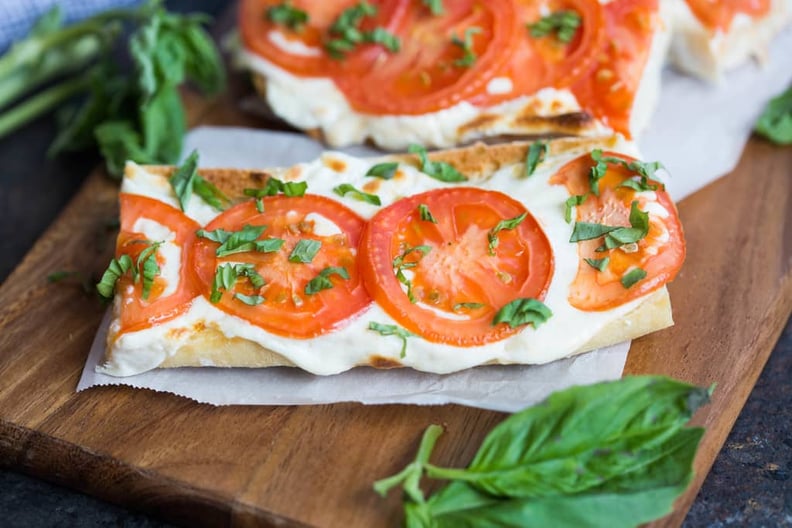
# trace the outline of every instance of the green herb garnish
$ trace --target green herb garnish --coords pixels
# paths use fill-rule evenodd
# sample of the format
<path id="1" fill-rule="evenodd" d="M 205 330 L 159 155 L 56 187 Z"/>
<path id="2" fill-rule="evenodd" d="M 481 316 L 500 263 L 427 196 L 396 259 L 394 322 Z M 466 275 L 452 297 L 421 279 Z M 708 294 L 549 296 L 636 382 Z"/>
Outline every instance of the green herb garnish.
<path id="1" fill-rule="evenodd" d="M 512 328 L 530 324 L 535 328 L 539 326 L 552 316 L 552 311 L 545 304 L 538 300 L 531 298 L 520 298 L 510 302 L 501 308 L 496 314 L 492 322 L 493 326 L 502 323 L 506 323 Z"/>
<path id="2" fill-rule="evenodd" d="M 531 36 L 535 38 L 541 38 L 555 33 L 556 37 L 560 42 L 567 43 L 571 42 L 581 24 L 581 17 L 576 11 L 557 11 L 541 18 L 540 20 L 527 26 L 530 31 Z"/>
<path id="3" fill-rule="evenodd" d="M 266 11 L 266 18 L 272 23 L 285 26 L 294 31 L 297 31 L 308 22 L 309 17 L 307 12 L 294 7 L 290 1 L 286 0 L 280 4 L 271 6 Z"/>
<path id="4" fill-rule="evenodd" d="M 237 264 L 228 263 L 220 265 L 216 269 L 212 289 L 210 296 L 210 302 L 215 303 L 220 301 L 224 291 L 231 291 L 234 287 L 238 278 L 245 277 L 249 280 L 251 285 L 258 291 L 264 286 L 265 282 L 252 264 L 246 263 Z M 260 296 L 256 295 L 251 297 L 242 296 L 251 301 Z M 238 299 L 247 304 L 251 304 L 242 299 Z M 264 302 L 263 297 L 260 302 Z"/>
<path id="5" fill-rule="evenodd" d="M 473 50 L 473 36 L 482 32 L 482 28 L 473 26 L 465 29 L 463 39 L 460 39 L 457 35 L 452 36 L 452 43 L 461 48 L 463 54 L 461 58 L 454 60 L 453 63 L 455 66 L 467 68 L 471 67 L 476 61 L 477 57 Z"/>
<path id="6" fill-rule="evenodd" d="M 295 263 L 311 263 L 320 249 L 322 244 L 321 241 L 312 239 L 300 239 L 293 249 L 288 258 L 289 261 Z"/>
<path id="7" fill-rule="evenodd" d="M 428 160 L 426 149 L 419 145 L 415 144 L 410 144 L 408 148 L 408 152 L 419 155 L 421 165 L 420 171 L 431 177 L 440 181 L 447 182 L 458 182 L 467 181 L 467 178 L 448 163 Z"/>
<path id="8" fill-rule="evenodd" d="M 565 208 L 564 217 L 566 222 L 570 223 L 572 219 L 572 209 L 584 203 L 588 196 L 588 193 L 581 195 L 574 195 L 569 197 L 565 202 Z"/>
<path id="9" fill-rule="evenodd" d="M 592 267 L 598 271 L 603 272 L 607 267 L 610 261 L 610 257 L 605 257 L 601 259 L 584 258 L 584 261 Z"/>
<path id="10" fill-rule="evenodd" d="M 352 185 L 348 183 L 343 183 L 333 188 L 333 192 L 339 196 L 344 197 L 348 194 L 354 199 L 373 205 L 378 206 L 382 205 L 380 199 L 377 195 L 366 193 L 357 189 Z"/>
<path id="11" fill-rule="evenodd" d="M 784 92 L 769 101 L 759 118 L 756 124 L 756 132 L 773 142 L 780 145 L 787 145 L 792 144 L 792 86 Z"/>
<path id="12" fill-rule="evenodd" d="M 422 0 L 422 3 L 430 10 L 431 14 L 436 16 L 444 14 L 443 0 Z"/>
<path id="13" fill-rule="evenodd" d="M 647 272 L 640 268 L 634 268 L 623 276 L 621 279 L 621 283 L 624 287 L 628 289 L 634 285 L 638 282 L 642 280 L 647 276 Z"/>
<path id="14" fill-rule="evenodd" d="M 112 259 L 108 267 L 104 272 L 99 282 L 96 286 L 98 292 L 101 297 L 107 300 L 111 300 L 114 296 L 116 283 L 120 277 L 134 267 L 134 263 L 129 255 L 123 254 L 116 259 Z"/>
<path id="15" fill-rule="evenodd" d="M 465 309 L 470 310 L 474 310 L 482 308 L 487 305 L 483 303 L 473 302 L 461 302 L 463 303 L 458 303 L 453 306 L 453 311 L 460 311 Z"/>
<path id="16" fill-rule="evenodd" d="M 648 234 L 649 226 L 649 214 L 638 209 L 638 201 L 633 201 L 631 205 L 630 219 L 631 227 L 615 226 L 609 226 L 600 224 L 583 222 L 576 222 L 571 236 L 569 242 L 577 242 L 594 239 L 605 236 L 605 244 L 597 251 L 602 251 L 637 242 L 642 239 Z"/>
<path id="17" fill-rule="evenodd" d="M 208 231 L 201 229 L 195 232 L 198 237 L 204 238 L 221 244 L 216 250 L 216 256 L 220 258 L 239 253 L 252 252 L 257 252 L 268 253 L 278 251 L 283 245 L 285 240 L 278 238 L 270 238 L 259 241 L 259 238 L 265 230 L 267 226 L 259 226 L 245 225 L 240 231 L 227 231 L 221 228 L 213 231 Z"/>
<path id="18" fill-rule="evenodd" d="M 263 296 L 257 295 L 246 295 L 238 293 L 234 293 L 233 298 L 242 302 L 250 306 L 256 306 L 262 304 L 266 300 Z"/>
<path id="19" fill-rule="evenodd" d="M 429 222 L 437 225 L 437 221 L 434 217 L 426 204 L 419 204 L 418 208 L 420 220 Z"/>
<path id="20" fill-rule="evenodd" d="M 488 250 L 490 255 L 495 255 L 495 249 L 498 247 L 499 243 L 498 233 L 503 230 L 510 230 L 514 229 L 525 220 L 527 216 L 527 212 L 510 219 L 502 220 L 492 229 L 487 233 L 488 241 Z"/>
<path id="21" fill-rule="evenodd" d="M 368 329 L 378 332 L 381 336 L 396 336 L 400 338 L 402 342 L 402 345 L 400 353 L 400 357 L 402 358 L 406 357 L 407 337 L 415 337 L 415 334 L 395 325 L 391 325 L 383 324 L 372 321 L 368 324 Z"/>
<path id="22" fill-rule="evenodd" d="M 389 52 L 397 52 L 400 48 L 400 40 L 381 26 L 369 31 L 364 31 L 359 28 L 364 18 L 376 16 L 378 8 L 364 0 L 356 5 L 348 8 L 341 12 L 328 31 L 333 38 L 326 42 L 325 48 L 331 57 L 339 60 L 344 59 L 347 53 L 352 51 L 359 45 L 363 43 L 374 43 L 383 45 Z"/>
<path id="23" fill-rule="evenodd" d="M 140 243 L 146 244 L 146 248 L 141 251 L 134 262 L 128 254 L 122 254 L 116 259 L 112 259 L 96 287 L 100 296 L 107 300 L 112 299 L 118 279 L 126 273 L 131 272 L 135 283 L 142 282 L 142 299 L 147 300 L 155 279 L 161 272 L 160 267 L 156 259 L 156 255 L 160 246 L 164 242 L 152 242 L 141 240 Z"/>
<path id="24" fill-rule="evenodd" d="M 380 163 L 373 166 L 366 172 L 365 176 L 370 176 L 377 177 L 382 179 L 389 180 L 393 178 L 398 167 L 398 162 L 383 162 L 385 163 Z"/>
<path id="25" fill-rule="evenodd" d="M 307 283 L 304 289 L 305 293 L 309 295 L 312 295 L 324 290 L 332 288 L 333 284 L 330 278 L 332 275 L 336 275 L 345 280 L 349 280 L 349 275 L 345 267 L 326 267 L 314 278 Z"/>
<path id="26" fill-rule="evenodd" d="M 534 173 L 538 165 L 544 158 L 548 150 L 548 144 L 537 140 L 536 142 L 531 143 L 526 156 L 525 167 L 525 176 L 528 177 Z"/>
<path id="27" fill-rule="evenodd" d="M 409 247 L 404 250 L 401 254 L 393 259 L 392 263 L 395 270 L 395 275 L 398 281 L 407 287 L 407 296 L 411 303 L 417 302 L 412 293 L 412 284 L 403 271 L 409 269 L 416 267 L 422 258 L 432 250 L 432 247 L 428 245 L 418 245 L 420 246 Z M 418 255 L 415 260 L 406 260 L 412 254 Z"/>
<path id="28" fill-rule="evenodd" d="M 213 185 L 200 176 L 197 171 L 199 156 L 197 151 L 193 150 L 190 155 L 186 158 L 183 164 L 177 168 L 169 179 L 172 188 L 178 199 L 182 211 L 186 211 L 192 194 L 195 193 L 211 206 L 218 210 L 223 210 L 225 206 L 230 202 L 229 198 Z"/>
<path id="29" fill-rule="evenodd" d="M 445 468 L 429 463 L 433 448 L 443 429 L 437 425 L 430 425 L 423 435 L 415 460 L 397 474 L 374 483 L 374 490 L 384 497 L 392 487 L 402 486 L 406 526 L 533 526 L 572 527 L 583 526 L 624 527 L 640 525 L 671 513 L 675 499 L 687 488 L 693 477 L 693 461 L 704 429 L 684 427 L 699 407 L 709 403 L 713 388 L 700 388 L 659 376 L 625 377 L 618 381 L 575 387 L 554 393 L 543 402 L 508 417 L 488 434 L 467 468 Z M 424 477 L 445 481 L 446 485 L 427 498 L 420 486 Z"/>

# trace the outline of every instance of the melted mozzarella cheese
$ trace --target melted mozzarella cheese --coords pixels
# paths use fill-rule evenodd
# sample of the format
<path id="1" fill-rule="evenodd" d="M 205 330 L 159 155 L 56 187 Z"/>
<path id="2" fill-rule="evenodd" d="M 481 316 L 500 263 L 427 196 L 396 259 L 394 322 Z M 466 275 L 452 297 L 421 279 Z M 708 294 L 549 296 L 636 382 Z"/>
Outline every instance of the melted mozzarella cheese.
<path id="1" fill-rule="evenodd" d="M 229 340 L 238 337 L 252 341 L 283 356 L 299 367 L 315 374 L 330 375 L 367 363 L 372 355 L 392 359 L 419 370 L 440 373 L 447 373 L 491 362 L 508 363 L 545 363 L 568 355 L 584 345 L 607 324 L 622 317 L 641 303 L 639 299 L 610 310 L 595 312 L 580 311 L 568 304 L 569 286 L 577 272 L 579 261 L 577 244 L 568 242 L 574 225 L 564 222 L 564 205 L 568 195 L 564 185 L 550 185 L 547 180 L 563 165 L 583 152 L 573 151 L 547 160 L 540 165 L 531 177 L 523 178 L 524 164 L 504 166 L 485 180 L 470 183 L 485 189 L 498 191 L 522 202 L 540 224 L 551 244 L 555 263 L 555 271 L 544 302 L 553 312 L 553 316 L 537 329 L 527 326 L 518 333 L 500 341 L 480 346 L 463 348 L 430 342 L 416 336 L 407 338 L 406 357 L 400 358 L 402 343 L 398 337 L 382 336 L 368 328 L 370 322 L 399 325 L 376 303 L 342 324 L 340 328 L 323 335 L 308 339 L 293 339 L 275 335 L 238 317 L 225 313 L 202 297 L 195 298 L 187 312 L 172 320 L 146 329 L 116 336 L 109 362 L 99 368 L 106 373 L 119 376 L 133 375 L 156 367 L 181 347 L 194 329 L 203 325 L 220 330 Z M 326 153 L 316 161 L 302 164 L 287 172 L 292 178 L 308 182 L 308 192 L 339 201 L 365 218 L 369 218 L 382 208 L 348 198 L 340 198 L 331 189 L 344 181 L 364 190 L 374 182 L 377 188 L 366 190 L 379 195 L 383 208 L 405 196 L 432 189 L 459 186 L 432 179 L 408 164 L 401 163 L 393 179 L 385 180 L 363 176 L 369 168 L 382 160 L 364 160 L 337 153 Z M 136 167 L 137 180 L 151 182 L 150 188 L 135 190 L 167 198 L 166 186 L 155 183 L 158 177 L 150 173 L 141 179 L 144 168 Z M 634 145 L 623 141 L 609 149 L 638 157 Z M 321 229 L 333 229 L 333 223 L 315 214 L 312 218 Z M 652 215 L 662 214 L 656 203 L 645 209 Z M 434 313 L 434 308 L 426 306 L 427 313 Z"/>

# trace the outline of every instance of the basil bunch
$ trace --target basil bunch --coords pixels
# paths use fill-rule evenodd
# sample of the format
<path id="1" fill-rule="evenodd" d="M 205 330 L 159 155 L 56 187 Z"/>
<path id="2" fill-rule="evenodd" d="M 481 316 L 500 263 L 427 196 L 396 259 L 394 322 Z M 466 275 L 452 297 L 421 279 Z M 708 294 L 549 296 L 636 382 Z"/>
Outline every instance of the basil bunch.
<path id="1" fill-rule="evenodd" d="M 400 484 L 404 488 L 406 524 L 410 527 L 553 526 L 618 528 L 638 525 L 670 513 L 674 500 L 685 490 L 692 478 L 692 463 L 704 429 L 683 427 L 698 408 L 709 401 L 712 390 L 688 385 L 666 377 L 627 377 L 619 381 L 572 388 L 554 394 L 541 403 L 511 416 L 491 431 L 468 467 L 464 469 L 438 467 L 428 461 L 442 428 L 434 424 L 425 431 L 416 459 L 398 474 L 377 482 L 373 488 L 382 495 Z M 419 486 L 423 476 L 452 481 L 427 500 Z"/>

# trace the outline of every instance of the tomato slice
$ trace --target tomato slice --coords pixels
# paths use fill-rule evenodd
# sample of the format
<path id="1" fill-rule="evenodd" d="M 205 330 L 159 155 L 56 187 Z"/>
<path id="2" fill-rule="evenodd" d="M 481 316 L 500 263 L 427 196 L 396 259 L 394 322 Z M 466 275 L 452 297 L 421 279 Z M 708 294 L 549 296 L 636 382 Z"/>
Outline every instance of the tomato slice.
<path id="1" fill-rule="evenodd" d="M 513 2 L 506 0 L 462 0 L 455 2 L 445 2 L 443 15 L 432 15 L 425 6 L 415 3 L 401 34 L 401 50 L 374 64 L 370 71 L 363 77 L 346 75 L 336 77 L 336 83 L 346 96 L 352 107 L 361 112 L 375 114 L 422 114 L 450 107 L 480 91 L 509 58 L 516 41 L 515 15 Z M 466 66 L 464 47 L 453 42 L 455 38 L 464 42 L 467 31 L 471 50 L 474 56 Z"/>
<path id="2" fill-rule="evenodd" d="M 232 291 L 225 292 L 216 306 L 227 313 L 240 317 L 272 333 L 293 338 L 310 338 L 336 329 L 352 316 L 368 306 L 371 300 L 362 284 L 357 264 L 357 247 L 365 222 L 348 208 L 330 199 L 314 195 L 299 197 L 274 196 L 263 198 L 263 212 L 259 212 L 254 201 L 243 202 L 227 210 L 205 227 L 206 232 L 217 230 L 238 231 L 247 226 L 267 226 L 258 239 L 279 238 L 284 240 L 283 246 L 273 253 L 251 252 L 233 254 L 222 258 L 215 256 L 219 243 L 200 237 L 196 243 L 197 272 L 204 286 L 204 295 L 210 299 L 216 269 L 223 264 L 243 263 L 252 264 L 264 281 L 262 288 L 254 288 L 247 278 L 238 279 Z M 306 285 L 324 270 L 331 267 L 344 268 L 349 278 L 345 279 L 337 274 L 328 275 L 333 287 L 310 294 L 306 294 Z M 308 240 L 319 241 L 322 245 L 309 263 L 293 262 L 288 259 L 299 242 Z M 265 300 L 257 305 L 249 305 L 235 297 L 234 293 L 249 296 L 261 296 Z"/>
<path id="3" fill-rule="evenodd" d="M 301 76 L 329 76 L 343 71 L 353 73 L 367 69 L 385 50 L 380 44 L 361 44 L 342 60 L 335 59 L 329 55 L 324 46 L 330 38 L 329 29 L 344 10 L 359 4 L 359 0 L 294 0 L 290 5 L 307 13 L 308 17 L 307 23 L 294 29 L 271 21 L 267 15 L 269 9 L 286 4 L 283 0 L 242 0 L 239 11 L 239 24 L 241 36 L 246 48 L 293 74 Z M 359 27 L 364 32 L 380 27 L 393 34 L 397 33 L 404 21 L 410 0 L 371 0 L 367 2 L 378 10 L 374 17 L 364 17 Z"/>
<path id="4" fill-rule="evenodd" d="M 547 0 L 539 2 L 532 0 L 519 0 L 515 2 L 518 39 L 511 58 L 495 76 L 509 78 L 512 83 L 512 90 L 505 93 L 489 93 L 484 90 L 471 100 L 479 106 L 489 106 L 512 99 L 518 96 L 532 94 L 546 87 L 565 88 L 588 72 L 604 42 L 605 34 L 603 9 L 597 0 Z M 527 25 L 538 22 L 545 14 L 571 10 L 580 16 L 580 24 L 571 42 L 563 42 L 553 35 L 542 37 L 533 37 Z"/>
<path id="5" fill-rule="evenodd" d="M 156 277 L 147 299 L 143 299 L 142 281 L 134 282 L 129 272 L 121 277 L 117 284 L 117 290 L 120 294 L 122 306 L 119 333 L 135 331 L 175 318 L 189 308 L 190 301 L 200 294 L 192 264 L 192 241 L 198 224 L 183 214 L 180 210 L 154 199 L 132 194 L 120 193 L 121 226 L 116 248 L 116 257 L 127 253 L 135 263 L 139 255 L 152 242 L 162 242 L 176 246 L 180 262 L 170 264 L 179 266 L 178 286 L 172 292 L 162 274 Z M 135 227 L 139 220 L 147 220 L 155 222 L 172 232 L 172 240 L 148 240 L 144 234 L 138 232 Z M 175 254 L 162 249 L 156 252 L 156 258 L 161 269 L 168 264 L 166 254 Z"/>
<path id="6" fill-rule="evenodd" d="M 582 107 L 616 131 L 631 138 L 630 119 L 634 101 L 650 54 L 653 35 L 652 26 L 661 23 L 658 14 L 658 0 L 615 0 L 603 6 L 605 17 L 606 37 L 601 47 L 596 60 L 585 75 L 572 85 L 572 90 Z"/>
<path id="7" fill-rule="evenodd" d="M 734 18 L 738 14 L 744 14 L 754 18 L 758 18 L 765 15 L 769 12 L 771 5 L 771 0 L 723 0 L 716 2 L 709 0 L 685 0 L 688 6 L 699 21 L 706 27 L 712 30 L 728 31 Z"/>
<path id="8" fill-rule="evenodd" d="M 614 226 L 630 227 L 629 219 L 632 201 L 637 201 L 639 210 L 650 212 L 648 235 L 637 242 L 637 247 L 612 248 L 606 251 L 595 251 L 603 245 L 603 238 L 578 242 L 579 265 L 577 274 L 570 288 L 569 301 L 571 305 L 582 310 L 593 311 L 607 310 L 643 296 L 659 288 L 674 278 L 682 265 L 685 255 L 685 243 L 682 229 L 674 204 L 659 182 L 648 180 L 649 184 L 658 185 L 657 190 L 650 192 L 639 192 L 619 185 L 637 174 L 621 165 L 608 164 L 606 175 L 599 181 L 599 197 L 591 194 L 577 208 L 577 221 Z M 551 179 L 551 183 L 564 184 L 571 195 L 582 195 L 590 192 L 589 173 L 595 163 L 588 154 L 566 163 Z M 630 287 L 622 285 L 622 278 L 635 267 L 646 271 L 646 276 Z M 608 257 L 610 263 L 600 272 L 582 259 L 602 259 Z M 632 162 L 634 158 L 620 154 L 607 152 L 602 155 Z"/>
<path id="9" fill-rule="evenodd" d="M 553 256 L 549 242 L 536 221 L 522 204 L 499 192 L 465 187 L 434 190 L 402 199 L 381 211 L 370 220 L 360 245 L 360 255 L 364 284 L 384 310 L 406 329 L 431 341 L 461 346 L 479 345 L 502 339 L 518 331 L 505 324 L 493 326 L 492 320 L 500 308 L 518 298 L 544 298 L 553 273 Z M 523 214 L 527 216 L 515 229 L 500 230 L 494 255 L 490 254 L 488 234 L 500 221 L 514 218 Z M 396 277 L 400 269 L 411 284 L 412 303 L 405 285 Z M 425 205 L 437 223 L 421 219 L 421 205 Z"/>

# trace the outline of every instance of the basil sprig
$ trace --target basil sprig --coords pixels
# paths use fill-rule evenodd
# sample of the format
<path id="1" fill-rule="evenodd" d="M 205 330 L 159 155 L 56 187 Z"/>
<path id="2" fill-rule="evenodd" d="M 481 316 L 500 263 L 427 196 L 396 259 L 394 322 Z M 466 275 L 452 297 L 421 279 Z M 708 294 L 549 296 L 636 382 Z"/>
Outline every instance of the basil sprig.
<path id="1" fill-rule="evenodd" d="M 288 257 L 288 261 L 295 263 L 311 263 L 321 247 L 322 243 L 321 241 L 312 239 L 300 239 L 297 243 Z"/>
<path id="2" fill-rule="evenodd" d="M 502 220 L 493 228 L 487 233 L 488 241 L 488 251 L 490 255 L 495 255 L 495 249 L 498 247 L 499 243 L 498 233 L 503 230 L 512 230 L 522 223 L 527 216 L 527 212 L 510 219 Z"/>
<path id="3" fill-rule="evenodd" d="M 770 100 L 764 109 L 756 124 L 756 132 L 773 142 L 780 145 L 787 145 L 792 144 L 792 85 L 785 92 Z"/>
<path id="4" fill-rule="evenodd" d="M 536 141 L 531 144 L 526 155 L 525 168 L 525 176 L 528 177 L 533 174 L 541 161 L 543 161 L 549 148 L 546 142 Z"/>
<path id="5" fill-rule="evenodd" d="M 395 325 L 382 324 L 372 321 L 369 322 L 368 329 L 377 332 L 383 336 L 396 336 L 400 338 L 402 342 L 402 345 L 400 353 L 400 357 L 402 358 L 406 357 L 407 337 L 415 337 L 415 334 Z"/>
<path id="6" fill-rule="evenodd" d="M 392 487 L 403 486 L 406 525 L 419 527 L 470 526 L 548 526 L 563 528 L 590 526 L 616 528 L 637 526 L 670 513 L 675 499 L 686 489 L 693 477 L 692 463 L 704 429 L 684 427 L 699 407 L 708 404 L 713 388 L 701 388 L 660 376 L 643 376 L 586 386 L 579 386 L 555 393 L 541 403 L 510 416 L 490 432 L 467 468 L 445 468 L 429 463 L 433 448 L 443 428 L 432 424 L 425 432 L 414 461 L 397 474 L 374 483 L 374 490 L 384 497 Z M 420 486 L 423 477 L 451 482 L 427 499 Z"/>
<path id="7" fill-rule="evenodd" d="M 348 194 L 354 199 L 376 206 L 381 206 L 381 199 L 376 195 L 367 193 L 357 189 L 352 185 L 348 183 L 343 183 L 333 188 L 333 192 L 339 196 L 344 197 Z"/>
<path id="8" fill-rule="evenodd" d="M 465 29 L 463 38 L 461 39 L 455 35 L 452 36 L 452 43 L 462 49 L 462 57 L 453 61 L 453 65 L 465 68 L 469 68 L 475 63 L 477 56 L 473 50 L 473 36 L 482 32 L 480 27 L 473 26 Z"/>
<path id="9" fill-rule="evenodd" d="M 199 175 L 197 170 L 199 157 L 197 150 L 193 150 L 181 166 L 179 166 L 170 178 L 169 181 L 177 197 L 182 211 L 186 211 L 188 204 L 193 193 L 197 195 L 214 208 L 221 211 L 230 203 L 230 199 L 215 186 Z"/>
<path id="10" fill-rule="evenodd" d="M 552 315 L 552 311 L 545 304 L 538 300 L 533 298 L 520 298 L 512 301 L 502 307 L 496 314 L 492 323 L 493 326 L 502 323 L 508 324 L 511 328 L 515 328 L 529 324 L 536 328 L 548 320 Z"/>
<path id="11" fill-rule="evenodd" d="M 235 254 L 249 252 L 257 252 L 268 253 L 278 251 L 283 245 L 285 240 L 278 238 L 259 239 L 267 226 L 259 226 L 245 225 L 240 231 L 227 231 L 221 228 L 211 231 L 207 231 L 203 229 L 199 229 L 195 234 L 199 237 L 204 238 L 221 244 L 216 250 L 216 256 L 220 258 Z"/>
<path id="12" fill-rule="evenodd" d="M 294 31 L 298 31 L 310 20 L 307 12 L 297 8 L 292 5 L 291 1 L 287 0 L 279 4 L 271 6 L 266 10 L 266 18 L 272 23 L 285 26 Z"/>
<path id="13" fill-rule="evenodd" d="M 238 278 L 243 277 L 247 278 L 256 291 L 260 290 L 265 284 L 263 277 L 258 273 L 253 265 L 248 263 L 228 263 L 217 266 L 210 296 L 210 302 L 215 303 L 220 301 L 224 291 L 231 291 L 234 287 Z M 245 296 L 237 293 L 233 297 L 249 305 L 261 304 L 265 299 L 259 295 L 251 296 Z"/>
<path id="14" fill-rule="evenodd" d="M 419 155 L 421 163 L 420 171 L 439 181 L 448 182 L 458 182 L 467 181 L 468 178 L 462 174 L 449 164 L 444 162 L 434 161 L 429 160 L 427 154 L 426 149 L 419 145 L 415 144 L 408 145 L 408 152 Z"/>
<path id="15" fill-rule="evenodd" d="M 580 16 L 577 12 L 564 10 L 555 12 L 543 17 L 539 21 L 526 25 L 530 31 L 531 36 L 535 38 L 541 38 L 555 33 L 556 37 L 560 42 L 567 43 L 571 42 L 575 35 L 582 21 Z"/>
<path id="16" fill-rule="evenodd" d="M 304 288 L 304 292 L 308 295 L 313 295 L 321 291 L 333 288 L 333 284 L 330 278 L 332 275 L 336 275 L 345 280 L 349 280 L 349 275 L 345 267 L 332 267 L 327 267 L 320 271 L 318 275 L 309 281 Z"/>

